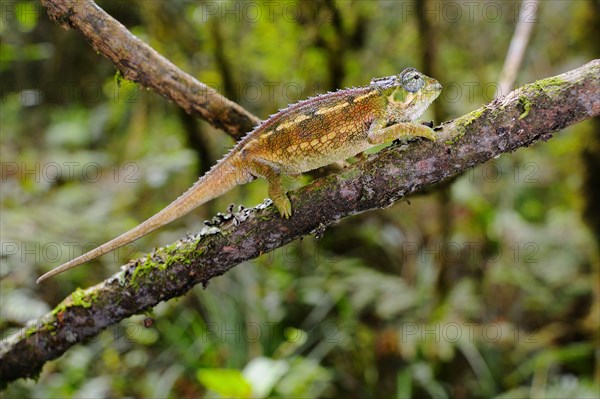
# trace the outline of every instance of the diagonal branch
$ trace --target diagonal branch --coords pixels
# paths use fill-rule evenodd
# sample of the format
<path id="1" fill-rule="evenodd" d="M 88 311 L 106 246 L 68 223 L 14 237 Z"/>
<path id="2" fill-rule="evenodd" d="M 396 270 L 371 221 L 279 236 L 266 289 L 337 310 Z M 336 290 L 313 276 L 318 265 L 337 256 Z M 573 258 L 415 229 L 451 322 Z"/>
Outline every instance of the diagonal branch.
<path id="1" fill-rule="evenodd" d="M 259 123 L 259 119 L 234 102 L 229 100 L 211 88 L 181 70 L 131 33 L 120 23 L 105 12 L 91 0 L 41 0 L 51 19 L 65 27 L 69 27 L 77 31 L 90 43 L 94 50 L 105 56 L 117 67 L 124 77 L 145 87 L 151 88 L 164 97 L 183 108 L 186 112 L 204 119 L 213 126 L 226 132 L 238 139 Z"/>
<path id="2" fill-rule="evenodd" d="M 500 155 L 552 137 L 554 132 L 600 114 L 600 60 L 595 60 L 579 68 L 558 76 L 537 81 L 462 117 L 446 123 L 437 129 L 439 141 L 414 143 L 404 146 L 392 146 L 336 174 L 327 176 L 289 194 L 296 212 L 290 220 L 283 220 L 272 207 L 261 206 L 224 217 L 221 223 L 199 234 L 158 250 L 124 266 L 121 271 L 103 282 L 86 290 L 76 290 L 51 312 L 0 343 L 0 385 L 19 378 L 36 376 L 46 361 L 57 358 L 72 346 L 92 337 L 113 323 L 150 308 L 162 301 L 182 295 L 198 283 L 205 285 L 213 278 L 223 274 L 236 265 L 286 244 L 313 231 L 319 231 L 345 217 L 365 211 L 389 206 L 406 196 L 431 185 L 451 178 L 471 167 Z"/>

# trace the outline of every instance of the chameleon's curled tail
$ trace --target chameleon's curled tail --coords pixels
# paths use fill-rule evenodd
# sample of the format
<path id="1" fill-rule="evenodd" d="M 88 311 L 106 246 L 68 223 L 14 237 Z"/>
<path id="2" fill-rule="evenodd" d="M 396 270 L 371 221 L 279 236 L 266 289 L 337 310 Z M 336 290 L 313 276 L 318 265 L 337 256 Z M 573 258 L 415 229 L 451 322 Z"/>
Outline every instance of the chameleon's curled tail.
<path id="1" fill-rule="evenodd" d="M 242 169 L 238 167 L 238 153 L 232 152 L 202 177 L 186 192 L 162 210 L 138 226 L 102 245 L 46 273 L 37 279 L 37 283 L 98 257 L 138 239 L 188 213 L 200 205 L 225 193 L 237 185 L 249 182 L 253 178 Z"/>

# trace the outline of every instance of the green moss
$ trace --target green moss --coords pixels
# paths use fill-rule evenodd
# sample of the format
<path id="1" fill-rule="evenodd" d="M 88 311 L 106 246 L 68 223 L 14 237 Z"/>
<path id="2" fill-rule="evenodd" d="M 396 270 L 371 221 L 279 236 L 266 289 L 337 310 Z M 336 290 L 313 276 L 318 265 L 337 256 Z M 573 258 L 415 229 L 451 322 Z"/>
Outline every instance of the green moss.
<path id="1" fill-rule="evenodd" d="M 59 313 L 64 312 L 67 308 L 68 307 L 66 303 L 66 301 L 63 301 L 53 309 L 51 313 L 52 315 L 56 315 Z"/>
<path id="2" fill-rule="evenodd" d="M 134 270 L 131 278 L 129 282 L 130 285 L 137 289 L 139 286 L 137 282 L 138 277 L 146 276 L 151 270 L 156 269 L 164 269 L 166 266 L 162 263 L 158 263 L 152 260 L 152 258 L 149 253 L 143 263 L 137 265 Z"/>
<path id="3" fill-rule="evenodd" d="M 479 119 L 485 110 L 484 106 L 481 108 L 476 110 L 466 115 L 466 120 L 464 124 L 464 128 L 468 126 L 476 120 Z"/>
<path id="4" fill-rule="evenodd" d="M 91 307 L 93 303 L 98 297 L 98 293 L 94 291 L 89 292 L 78 287 L 71 295 L 70 297 L 63 301 L 52 310 L 51 314 L 55 315 L 66 310 L 66 309 L 71 307 L 78 306 L 85 308 Z"/>
<path id="5" fill-rule="evenodd" d="M 93 303 L 97 298 L 98 295 L 97 292 L 93 291 L 90 293 L 84 290 L 77 288 L 71 295 L 73 306 L 80 306 L 86 308 L 91 307 Z"/>
<path id="6" fill-rule="evenodd" d="M 29 337 L 38 332 L 47 331 L 54 331 L 56 328 L 54 324 L 53 325 L 54 320 L 51 320 L 53 321 L 44 324 L 39 328 L 35 325 L 26 329 L 25 332 L 25 338 Z"/>
<path id="7" fill-rule="evenodd" d="M 165 270 L 175 264 L 180 263 L 190 265 L 192 261 L 190 256 L 193 252 L 197 256 L 203 254 L 203 249 L 197 250 L 196 248 L 200 239 L 194 241 L 183 243 L 185 244 L 176 243 L 165 247 L 154 254 L 155 257 L 159 257 L 162 261 L 157 263 L 149 254 L 143 262 L 136 266 L 132 274 L 129 284 L 136 289 L 139 288 L 138 279 L 143 276 L 148 276 L 149 272 L 156 269 L 161 270 Z"/>
<path id="8" fill-rule="evenodd" d="M 40 330 L 45 331 L 51 331 L 51 332 L 56 330 L 56 326 L 54 323 L 54 319 L 53 321 L 46 323 L 43 326 Z"/>
<path id="9" fill-rule="evenodd" d="M 525 110 L 520 114 L 519 119 L 520 120 L 521 120 L 528 116 L 530 110 L 532 106 L 532 102 L 526 97 L 524 96 L 520 96 L 518 102 L 523 108 Z"/>
<path id="10" fill-rule="evenodd" d="M 560 90 L 561 86 L 568 82 L 561 78 L 557 76 L 543 79 L 533 82 L 530 86 L 535 89 L 544 91 L 546 93 L 551 93 Z"/>
<path id="11" fill-rule="evenodd" d="M 450 139 L 444 143 L 448 145 L 452 145 L 458 142 L 464 135 L 468 126 L 480 118 L 485 110 L 485 107 L 482 107 L 468 114 L 461 118 L 461 119 L 456 125 L 458 129 L 457 133 Z"/>
<path id="12" fill-rule="evenodd" d="M 25 336 L 26 338 L 29 337 L 37 332 L 38 330 L 36 326 L 34 326 L 25 330 Z"/>

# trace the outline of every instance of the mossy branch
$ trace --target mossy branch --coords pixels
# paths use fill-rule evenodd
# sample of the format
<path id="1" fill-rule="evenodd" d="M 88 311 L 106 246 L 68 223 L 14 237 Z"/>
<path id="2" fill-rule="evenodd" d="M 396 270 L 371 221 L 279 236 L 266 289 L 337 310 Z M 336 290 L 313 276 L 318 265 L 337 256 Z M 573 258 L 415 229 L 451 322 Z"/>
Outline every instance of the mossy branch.
<path id="1" fill-rule="evenodd" d="M 72 28 L 81 34 L 97 52 L 103 55 L 112 62 L 125 78 L 139 84 L 143 87 L 151 88 L 189 113 L 205 120 L 213 126 L 226 132 L 238 140 L 261 121 L 235 102 L 229 100 L 211 88 L 184 72 L 130 32 L 125 27 L 90 0 L 41 0 L 51 18 L 62 26 Z"/>
<path id="2" fill-rule="evenodd" d="M 220 223 L 195 236 L 187 238 L 125 265 L 119 273 L 97 285 L 85 290 L 77 290 L 51 312 L 0 343 L 0 383 L 4 384 L 19 378 L 36 376 L 46 361 L 57 358 L 72 346 L 91 338 L 110 325 L 135 314 L 141 313 L 162 301 L 182 295 L 198 283 L 205 285 L 213 278 L 223 274 L 241 262 L 252 259 L 314 231 L 319 231 L 345 217 L 369 210 L 390 206 L 404 197 L 433 184 L 450 179 L 469 168 L 498 156 L 552 137 L 554 133 L 566 127 L 600 114 L 600 59 L 561 75 L 529 84 L 479 109 L 436 128 L 439 139 L 435 142 L 422 141 L 400 146 L 392 146 L 336 174 L 326 176 L 289 194 L 296 213 L 288 220 L 281 219 L 272 206 L 261 206 L 229 215 Z"/>

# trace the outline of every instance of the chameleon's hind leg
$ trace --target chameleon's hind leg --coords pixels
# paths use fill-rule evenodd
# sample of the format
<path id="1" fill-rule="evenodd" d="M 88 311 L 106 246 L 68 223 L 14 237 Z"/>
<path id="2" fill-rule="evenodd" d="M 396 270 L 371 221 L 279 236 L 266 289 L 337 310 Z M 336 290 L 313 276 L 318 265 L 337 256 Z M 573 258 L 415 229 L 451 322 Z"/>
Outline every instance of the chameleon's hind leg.
<path id="1" fill-rule="evenodd" d="M 368 141 L 372 144 L 380 144 L 398 139 L 404 138 L 423 137 L 435 141 L 436 139 L 435 135 L 432 129 L 428 126 L 416 123 L 396 123 L 396 124 L 386 127 L 374 125 L 368 132 Z"/>
<path id="2" fill-rule="evenodd" d="M 282 183 L 282 176 L 278 170 L 261 159 L 255 159 L 257 158 L 248 160 L 248 165 L 250 172 L 254 175 L 262 177 L 266 179 L 268 184 L 268 194 L 276 207 L 283 218 L 289 218 L 292 214 L 292 209 L 291 204 Z"/>

